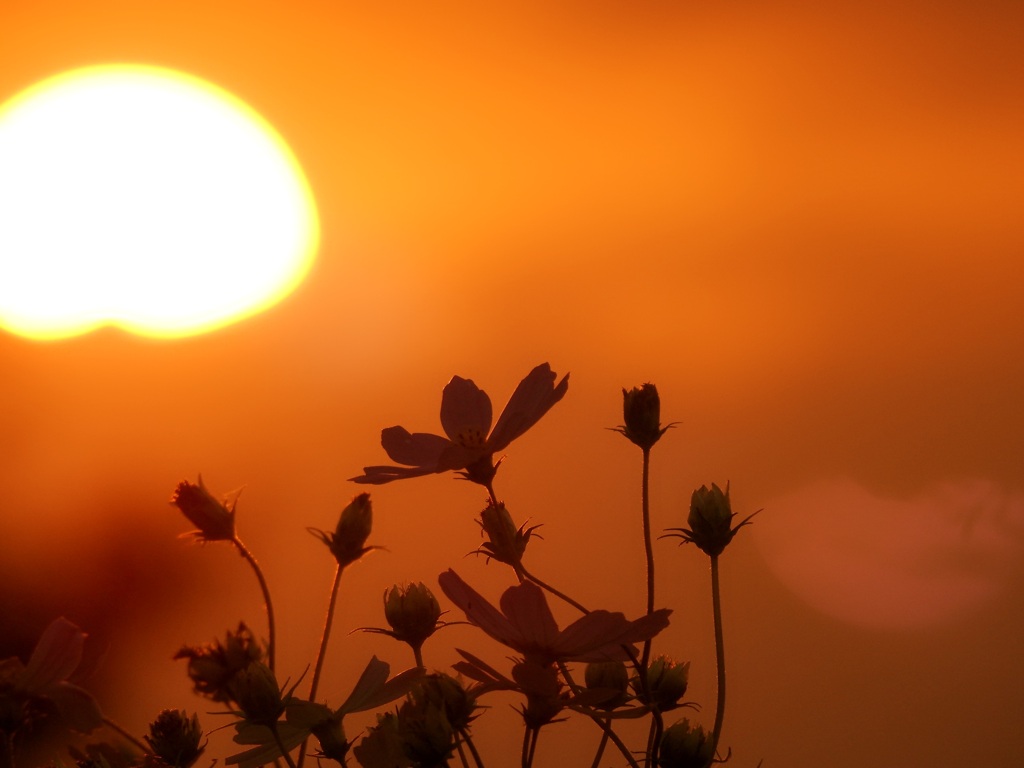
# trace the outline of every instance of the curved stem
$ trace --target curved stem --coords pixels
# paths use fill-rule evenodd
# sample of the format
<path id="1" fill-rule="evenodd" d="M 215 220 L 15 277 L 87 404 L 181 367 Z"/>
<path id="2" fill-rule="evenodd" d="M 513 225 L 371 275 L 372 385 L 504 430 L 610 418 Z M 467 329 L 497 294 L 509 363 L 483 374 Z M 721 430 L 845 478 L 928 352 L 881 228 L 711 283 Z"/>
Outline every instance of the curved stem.
<path id="1" fill-rule="evenodd" d="M 712 737 L 712 754 L 716 754 L 723 724 L 725 706 L 726 686 L 726 675 L 724 651 L 718 559 L 718 555 L 711 555 L 712 594 L 717 664 L 717 702 L 715 720 Z"/>
<path id="2" fill-rule="evenodd" d="M 269 642 L 268 649 L 268 665 L 271 671 L 275 670 L 276 633 L 274 616 L 269 587 L 258 563 L 254 557 L 236 534 L 231 541 L 242 556 L 249 564 L 255 573 L 261 589 L 268 619 Z"/>
<path id="3" fill-rule="evenodd" d="M 336 568 L 327 609 L 324 628 L 311 682 L 309 698 L 309 702 L 315 702 L 318 687 L 325 659 L 331 629 L 333 622 L 338 592 L 343 571 L 343 567 L 339 564 Z M 300 750 L 298 765 L 302 767 L 306 754 L 307 741 L 304 741 Z"/>
<path id="4" fill-rule="evenodd" d="M 529 725 L 525 725 L 524 731 L 522 747 L 521 764 L 522 768 L 530 768 L 529 757 L 529 753 L 530 737 L 532 729 Z"/>
<path id="5" fill-rule="evenodd" d="M 105 725 L 116 732 L 121 736 L 130 742 L 144 753 L 148 753 L 149 749 L 145 744 L 117 723 L 108 717 L 104 716 L 102 720 Z"/>

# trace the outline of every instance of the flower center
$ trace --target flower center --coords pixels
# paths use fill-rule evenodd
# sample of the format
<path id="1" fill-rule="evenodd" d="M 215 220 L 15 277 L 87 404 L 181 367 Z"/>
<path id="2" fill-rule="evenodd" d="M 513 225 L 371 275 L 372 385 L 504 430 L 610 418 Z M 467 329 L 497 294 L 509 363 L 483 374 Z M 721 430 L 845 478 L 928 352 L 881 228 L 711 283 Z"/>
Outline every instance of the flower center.
<path id="1" fill-rule="evenodd" d="M 471 428 L 459 432 L 454 441 L 455 443 L 464 448 L 475 450 L 484 449 L 486 442 L 486 435 L 478 429 Z"/>

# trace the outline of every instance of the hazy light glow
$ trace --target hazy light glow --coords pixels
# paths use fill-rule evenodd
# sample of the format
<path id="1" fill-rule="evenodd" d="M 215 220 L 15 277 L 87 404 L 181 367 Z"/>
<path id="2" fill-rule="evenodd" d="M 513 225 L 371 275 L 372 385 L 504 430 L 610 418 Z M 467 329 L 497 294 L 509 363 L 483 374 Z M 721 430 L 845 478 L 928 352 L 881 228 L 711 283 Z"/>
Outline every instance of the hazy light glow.
<path id="1" fill-rule="evenodd" d="M 299 165 L 284 141 L 264 119 L 236 97 L 202 80 L 171 70 L 144 66 L 118 65 L 73 70 L 35 85 L 0 107 L 0 325 L 15 333 L 36 339 L 74 336 L 110 324 L 144 336 L 173 337 L 204 332 L 264 310 L 292 291 L 310 269 L 318 241 L 318 222 L 312 194 Z"/>

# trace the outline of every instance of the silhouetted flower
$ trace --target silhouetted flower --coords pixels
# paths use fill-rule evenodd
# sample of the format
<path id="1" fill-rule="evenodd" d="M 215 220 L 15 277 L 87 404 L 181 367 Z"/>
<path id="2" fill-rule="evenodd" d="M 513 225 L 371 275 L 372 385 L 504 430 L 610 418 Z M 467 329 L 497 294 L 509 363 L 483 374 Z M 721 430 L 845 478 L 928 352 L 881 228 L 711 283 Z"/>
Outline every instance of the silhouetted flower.
<path id="1" fill-rule="evenodd" d="M 342 569 L 355 562 L 368 552 L 378 547 L 371 546 L 367 547 L 365 543 L 371 532 L 372 526 L 372 507 L 369 493 L 357 494 L 344 509 L 334 532 L 329 533 L 313 528 L 306 529 L 322 540 L 328 547 Z"/>
<path id="2" fill-rule="evenodd" d="M 689 528 L 679 528 L 667 529 L 675 532 L 666 535 L 681 538 L 684 543 L 694 543 L 709 556 L 717 556 L 725 549 L 740 528 L 749 523 L 751 519 L 757 512 L 751 514 L 733 528 L 732 521 L 735 515 L 731 510 L 728 483 L 724 493 L 716 484 L 712 484 L 711 490 L 705 486 L 693 491 L 688 519 Z"/>
<path id="3" fill-rule="evenodd" d="M 234 518 L 235 508 L 234 502 L 229 506 L 224 502 L 218 500 L 207 490 L 200 474 L 197 485 L 185 480 L 178 484 L 170 500 L 188 519 L 198 529 L 189 533 L 200 541 L 232 541 L 235 536 Z"/>
<path id="4" fill-rule="evenodd" d="M 439 576 L 440 586 L 447 596 L 465 613 L 468 620 L 499 642 L 519 652 L 528 660 L 544 665 L 557 661 L 579 661 L 583 662 L 625 660 L 631 658 L 624 647 L 650 639 L 668 625 L 669 609 L 661 609 L 631 622 L 620 613 L 596 610 L 582 616 L 563 630 L 559 629 L 541 588 L 530 581 L 508 588 L 500 599 L 500 611 L 467 584 L 451 569 Z"/>
<path id="5" fill-rule="evenodd" d="M 390 458 L 402 466 L 372 466 L 364 468 L 364 474 L 351 479 L 358 483 L 383 484 L 394 480 L 450 471 L 459 470 L 464 478 L 489 487 L 497 470 L 492 457 L 534 425 L 568 390 L 568 374 L 555 386 L 556 375 L 546 362 L 533 369 L 518 385 L 492 429 L 492 406 L 489 397 L 470 380 L 456 376 L 444 387 L 440 415 L 446 437 L 427 433 L 411 433 L 400 425 L 382 430 L 382 445 Z"/>
<path id="6" fill-rule="evenodd" d="M 593 662 L 587 665 L 585 671 L 585 684 L 588 691 L 599 697 L 595 702 L 595 706 L 602 709 L 612 710 L 626 703 L 629 698 L 629 673 L 623 661 L 608 661 L 606 662 Z"/>
<path id="7" fill-rule="evenodd" d="M 27 662 L 23 664 L 16 656 L 0 660 L 0 731 L 12 734 L 25 728 L 31 728 L 36 717 L 44 716 L 47 709 L 55 709 L 66 727 L 81 733 L 89 733 L 102 724 L 103 717 L 98 705 L 90 693 L 67 681 L 81 661 L 86 634 L 70 621 L 62 617 L 53 621 L 41 635 Z"/>
<path id="8" fill-rule="evenodd" d="M 218 702 L 235 702 L 233 683 L 236 676 L 251 665 L 263 659 L 263 651 L 250 630 L 244 623 L 240 622 L 237 630 L 227 632 L 223 644 L 218 640 L 202 646 L 184 646 L 174 655 L 174 659 L 188 659 L 187 671 L 196 692 Z"/>
<path id="9" fill-rule="evenodd" d="M 636 445 L 644 449 L 650 449 L 672 425 L 662 428 L 660 424 L 660 399 L 655 385 L 646 382 L 640 388 L 623 389 L 623 401 L 624 425 L 615 429 Z"/>

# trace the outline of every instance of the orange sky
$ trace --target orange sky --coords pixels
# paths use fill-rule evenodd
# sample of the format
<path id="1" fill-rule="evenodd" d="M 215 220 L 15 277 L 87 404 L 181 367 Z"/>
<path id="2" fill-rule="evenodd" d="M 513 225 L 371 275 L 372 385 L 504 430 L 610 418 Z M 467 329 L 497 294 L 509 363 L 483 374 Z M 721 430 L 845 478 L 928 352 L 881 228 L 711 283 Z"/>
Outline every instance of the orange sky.
<path id="1" fill-rule="evenodd" d="M 110 331 L 44 345 L 0 334 L 0 557 L 2 614 L 22 643 L 60 612 L 81 623 L 108 651 L 92 678 L 110 715 L 138 732 L 161 706 L 206 710 L 169 656 L 183 643 L 210 639 L 244 616 L 260 626 L 258 597 L 238 558 L 217 547 L 195 548 L 173 538 L 188 527 L 165 504 L 174 483 L 200 471 L 215 491 L 243 486 L 239 530 L 280 589 L 283 664 L 296 677 L 314 654 L 331 570 L 305 526 L 328 528 L 357 488 L 345 479 L 382 460 L 381 427 L 436 430 L 440 389 L 453 373 L 472 378 L 501 405 L 521 376 L 542 360 L 572 374 L 568 397 L 510 451 L 497 483 L 515 516 L 545 523 L 535 566 L 584 601 L 638 614 L 643 608 L 635 451 L 605 427 L 621 423 L 620 388 L 653 380 L 662 392 L 665 419 L 681 422 L 655 450 L 654 528 L 681 525 L 692 488 L 729 479 L 739 512 L 766 509 L 723 559 L 731 698 L 723 737 L 737 766 L 1014 765 L 1024 759 L 1020 738 L 1024 512 L 1022 444 L 1024 201 L 1024 7 L 1017 3 L 506 3 L 500 11 L 458 4 L 5 1 L 0 8 L 0 102 L 42 78 L 90 63 L 133 62 L 177 68 L 226 88 L 262 113 L 292 145 L 318 198 L 322 227 L 321 255 L 306 283 L 272 311 L 207 336 L 157 343 Z M 345 578 L 342 618 L 323 685 L 346 691 L 374 644 L 348 627 L 380 624 L 379 594 L 395 580 L 433 580 L 451 564 L 495 597 L 508 575 L 462 555 L 478 546 L 479 490 L 440 476 L 374 489 L 379 554 Z M 697 553 L 662 540 L 656 547 L 664 601 L 677 607 L 663 650 L 691 660 L 697 718 L 710 725 L 715 687 L 706 566 Z M 537 765 L 559 766 L 556 737 L 542 734 Z M 434 663 L 449 663 L 446 644 L 473 645 L 469 631 L 452 629 Z M 154 681 L 139 691 L 138 664 Z M 399 647 L 377 650 L 404 665 Z"/>

